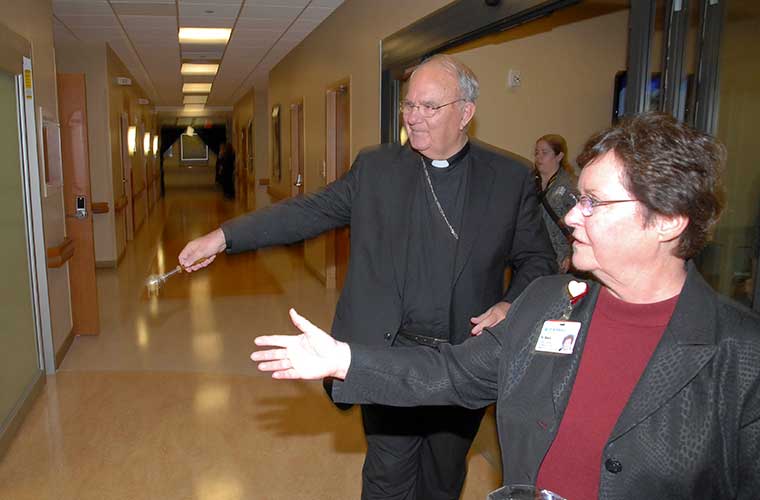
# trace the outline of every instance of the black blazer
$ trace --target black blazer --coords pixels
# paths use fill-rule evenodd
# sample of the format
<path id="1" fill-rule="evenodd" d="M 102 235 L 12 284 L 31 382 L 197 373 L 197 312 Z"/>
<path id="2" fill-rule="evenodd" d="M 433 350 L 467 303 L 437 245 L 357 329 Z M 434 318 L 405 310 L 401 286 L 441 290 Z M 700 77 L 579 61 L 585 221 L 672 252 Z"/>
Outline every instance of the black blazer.
<path id="1" fill-rule="evenodd" d="M 687 280 L 667 328 L 608 439 L 601 457 L 599 499 L 757 499 L 760 494 L 760 317 L 715 293 L 690 264 Z M 496 402 L 504 483 L 534 483 L 541 463 L 554 439 L 570 396 L 600 286 L 593 283 L 589 295 L 579 302 L 570 318 L 583 324 L 572 355 L 537 354 L 534 348 L 544 320 L 559 318 L 569 301 L 566 289 L 569 275 L 538 279 L 513 305 L 506 320 L 484 334 L 461 345 L 429 349 L 388 350 L 352 345 L 352 360 L 346 381 L 333 384 L 332 397 L 337 402 L 392 404 L 402 406 L 455 404 L 475 409 Z"/>
<path id="2" fill-rule="evenodd" d="M 388 345 L 393 342 L 402 320 L 404 283 L 408 240 L 413 237 L 408 217 L 417 183 L 422 181 L 420 155 L 407 146 L 384 145 L 361 152 L 348 173 L 319 192 L 287 200 L 262 210 L 250 213 L 223 224 L 229 253 L 309 239 L 334 228 L 350 224 L 351 252 L 345 284 L 336 309 L 332 330 L 335 338 L 373 345 Z M 470 149 L 471 169 L 459 243 L 455 261 L 455 274 L 450 312 L 451 340 L 456 343 L 465 340 L 471 328 L 469 318 L 480 314 L 500 300 L 511 302 L 537 277 L 556 272 L 554 253 L 544 227 L 530 169 L 520 161 L 487 145 L 473 141 Z M 504 294 L 503 278 L 506 265 L 512 265 L 514 270 L 509 290 Z"/>

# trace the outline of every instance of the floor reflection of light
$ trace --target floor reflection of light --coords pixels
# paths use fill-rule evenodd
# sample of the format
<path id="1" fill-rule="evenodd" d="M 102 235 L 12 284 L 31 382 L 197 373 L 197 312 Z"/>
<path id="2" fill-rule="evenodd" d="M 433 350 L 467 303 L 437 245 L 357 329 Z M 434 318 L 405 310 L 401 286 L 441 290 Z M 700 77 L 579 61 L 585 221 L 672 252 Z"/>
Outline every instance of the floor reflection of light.
<path id="1" fill-rule="evenodd" d="M 237 477 L 233 477 L 229 475 L 223 476 L 207 473 L 195 480 L 196 500 L 239 500 L 243 498 L 243 488 L 241 482 Z"/>
<path id="2" fill-rule="evenodd" d="M 196 413 L 206 414 L 227 409 L 230 401 L 230 388 L 227 384 L 212 382 L 205 382 L 200 384 L 195 395 L 194 405 Z"/>
<path id="3" fill-rule="evenodd" d="M 209 332 L 205 333 L 193 333 L 192 342 L 194 356 L 199 361 L 209 363 L 216 363 L 221 359 L 223 352 L 223 342 L 220 334 L 216 332 Z"/>
<path id="4" fill-rule="evenodd" d="M 165 272 L 165 266 L 163 246 L 159 243 L 157 250 L 157 258 L 158 274 L 164 274 Z"/>
<path id="5" fill-rule="evenodd" d="M 209 279 L 207 274 L 198 273 L 188 276 L 190 283 L 190 314 L 191 324 L 194 330 L 202 332 L 214 329 L 215 325 Z"/>
<path id="6" fill-rule="evenodd" d="M 143 350 L 147 349 L 149 346 L 149 336 L 148 329 L 144 316 L 138 316 L 136 320 L 136 330 L 137 344 L 140 349 Z"/>

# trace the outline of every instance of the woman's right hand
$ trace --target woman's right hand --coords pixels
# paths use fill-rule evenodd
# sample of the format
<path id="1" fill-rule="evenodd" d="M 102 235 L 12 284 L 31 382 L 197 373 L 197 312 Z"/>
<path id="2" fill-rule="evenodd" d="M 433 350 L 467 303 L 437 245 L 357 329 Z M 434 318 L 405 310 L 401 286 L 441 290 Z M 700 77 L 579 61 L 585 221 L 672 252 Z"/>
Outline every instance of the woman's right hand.
<path id="1" fill-rule="evenodd" d="M 346 343 L 338 341 L 297 313 L 294 309 L 290 309 L 291 322 L 303 333 L 299 335 L 277 335 L 256 337 L 255 344 L 260 347 L 268 347 L 272 349 L 254 351 L 251 355 L 251 359 L 258 364 L 259 371 L 271 372 L 274 379 L 295 379 L 312 380 L 330 377 L 344 380 L 351 363 L 351 347 Z"/>

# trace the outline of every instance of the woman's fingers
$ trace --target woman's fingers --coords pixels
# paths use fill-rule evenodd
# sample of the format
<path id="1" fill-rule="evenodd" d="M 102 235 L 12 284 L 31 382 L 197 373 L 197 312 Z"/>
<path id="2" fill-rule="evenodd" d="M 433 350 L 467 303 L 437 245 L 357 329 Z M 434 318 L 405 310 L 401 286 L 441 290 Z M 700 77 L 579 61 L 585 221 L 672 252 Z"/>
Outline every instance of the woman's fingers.
<path id="1" fill-rule="evenodd" d="M 266 361 L 282 360 L 288 358 L 287 349 L 269 349 L 267 350 L 254 351 L 250 356 L 252 360 L 257 362 Z"/>
<path id="2" fill-rule="evenodd" d="M 297 371 L 291 368 L 291 369 L 276 371 L 272 374 L 272 378 L 279 379 L 300 379 L 302 378 Z"/>
<path id="3" fill-rule="evenodd" d="M 280 359 L 280 360 L 260 362 L 258 365 L 258 369 L 261 371 L 270 372 L 275 372 L 284 370 L 288 370 L 292 369 L 292 365 L 288 359 Z"/>
<path id="4" fill-rule="evenodd" d="M 289 311 L 292 323 L 303 333 L 309 333 L 319 329 L 308 320 L 304 317 L 297 313 L 297 312 L 293 307 Z"/>
<path id="5" fill-rule="evenodd" d="M 254 341 L 256 345 L 264 347 L 279 347 L 286 348 L 290 346 L 296 337 L 288 335 L 272 335 L 270 336 L 260 336 L 255 338 Z M 265 350 L 260 352 L 266 352 Z"/>

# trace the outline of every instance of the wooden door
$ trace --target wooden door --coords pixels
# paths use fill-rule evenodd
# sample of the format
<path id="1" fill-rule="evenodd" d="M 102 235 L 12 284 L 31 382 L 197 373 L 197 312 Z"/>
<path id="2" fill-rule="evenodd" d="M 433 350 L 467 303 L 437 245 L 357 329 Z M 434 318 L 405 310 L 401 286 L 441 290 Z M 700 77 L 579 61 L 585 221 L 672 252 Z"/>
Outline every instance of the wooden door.
<path id="1" fill-rule="evenodd" d="M 236 168 L 235 168 L 238 185 L 236 191 L 238 198 L 246 202 L 248 193 L 248 174 L 246 160 L 248 152 L 248 144 L 246 127 L 242 127 L 239 132 L 240 142 L 236 155 Z"/>
<path id="2" fill-rule="evenodd" d="M 86 106 L 86 91 L 84 74 L 57 74 L 63 175 L 64 201 L 67 237 L 73 241 L 75 250 L 73 256 L 69 261 L 69 276 L 73 325 L 73 330 L 76 335 L 99 335 L 99 319 L 95 267 L 94 239 L 92 218 Z"/>
<path id="3" fill-rule="evenodd" d="M 297 196 L 303 194 L 304 190 L 304 169 L 303 124 L 303 107 L 302 103 L 291 104 L 290 111 L 290 155 L 291 177 L 291 196 Z"/>
<path id="4" fill-rule="evenodd" d="M 327 134 L 325 167 L 326 179 L 328 183 L 338 179 L 350 169 L 350 97 L 348 83 L 338 85 L 327 92 L 326 113 L 326 128 Z M 334 230 L 334 236 L 328 240 L 327 255 L 326 284 L 328 288 L 342 288 L 347 271 L 350 252 L 350 226 Z"/>
<path id="5" fill-rule="evenodd" d="M 245 130 L 247 141 L 247 149 L 245 159 L 245 167 L 248 172 L 248 180 L 246 188 L 248 195 L 246 201 L 246 207 L 249 209 L 255 209 L 256 205 L 256 181 L 257 181 L 254 168 L 254 149 L 253 120 L 249 120 Z"/>

